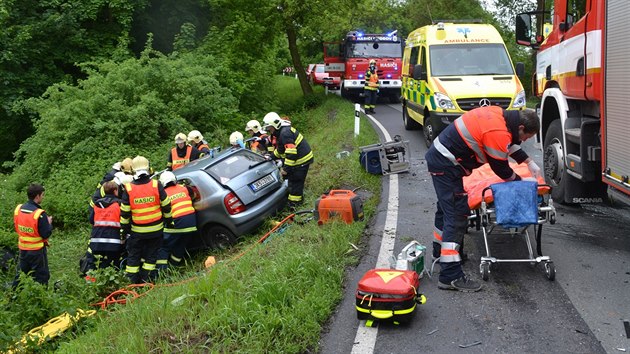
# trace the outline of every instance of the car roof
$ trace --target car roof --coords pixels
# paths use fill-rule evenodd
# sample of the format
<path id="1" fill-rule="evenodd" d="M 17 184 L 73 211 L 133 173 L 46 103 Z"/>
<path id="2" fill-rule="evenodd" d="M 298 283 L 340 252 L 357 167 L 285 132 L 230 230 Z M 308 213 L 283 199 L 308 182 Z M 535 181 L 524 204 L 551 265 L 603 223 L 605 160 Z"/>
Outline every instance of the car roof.
<path id="1" fill-rule="evenodd" d="M 182 174 L 188 172 L 207 169 L 207 168 L 220 162 L 231 156 L 244 153 L 247 154 L 259 155 L 252 151 L 248 149 L 237 147 L 229 147 L 228 149 L 222 150 L 219 154 L 212 157 L 207 155 L 191 162 L 180 168 L 175 171 L 175 175 Z"/>

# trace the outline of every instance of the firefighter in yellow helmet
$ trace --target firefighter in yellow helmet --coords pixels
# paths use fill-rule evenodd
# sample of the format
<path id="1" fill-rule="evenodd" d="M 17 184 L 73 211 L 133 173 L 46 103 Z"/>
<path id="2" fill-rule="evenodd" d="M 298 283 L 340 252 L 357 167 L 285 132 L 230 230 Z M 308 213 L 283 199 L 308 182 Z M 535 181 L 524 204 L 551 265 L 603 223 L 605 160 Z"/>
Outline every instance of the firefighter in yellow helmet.
<path id="1" fill-rule="evenodd" d="M 310 165 L 313 161 L 314 157 L 313 153 L 307 141 L 299 131 L 290 125 L 289 121 L 282 119 L 276 112 L 270 112 L 263 118 L 263 126 L 276 140 L 273 158 L 281 160 L 283 165 L 283 174 L 287 180 L 289 189 L 288 204 L 289 208 L 294 208 L 303 202 L 303 193 L 305 181 Z"/>
<path id="2" fill-rule="evenodd" d="M 236 148 L 240 147 L 241 148 L 245 148 L 244 139 L 244 138 L 241 132 L 235 131 L 230 135 L 229 140 L 231 146 Z"/>
<path id="3" fill-rule="evenodd" d="M 365 100 L 364 109 L 365 113 L 375 113 L 375 109 L 379 87 L 379 80 L 377 72 L 377 65 L 376 60 L 372 59 L 369 62 L 369 66 L 365 73 L 365 78 L 364 90 Z"/>
<path id="4" fill-rule="evenodd" d="M 251 137 L 251 141 L 249 147 L 252 151 L 257 152 L 263 154 L 272 154 L 274 149 L 272 144 L 271 139 L 262 128 L 260 124 L 257 120 L 250 120 L 246 125 L 245 130 Z"/>
<path id="5" fill-rule="evenodd" d="M 132 163 L 132 159 L 128 157 L 123 160 L 119 162 L 114 163 L 111 170 L 106 173 L 102 179 L 97 185 L 96 189 L 91 198 L 89 202 L 90 209 L 94 207 L 94 202 L 99 199 L 105 197 L 106 194 L 102 186 L 107 182 L 114 180 L 116 175 L 122 173 L 129 175 L 133 175 Z"/>
<path id="6" fill-rule="evenodd" d="M 144 156 L 136 156 L 133 160 L 134 180 L 126 184 L 121 198 L 120 215 L 121 232 L 126 239 L 127 261 L 125 271 L 128 278 L 133 284 L 151 281 L 157 275 L 156 266 L 158 251 L 162 244 L 164 225 L 170 226 L 172 223 L 171 206 L 165 190 L 159 181 L 151 179 L 149 162 Z"/>
<path id="7" fill-rule="evenodd" d="M 178 133 L 175 137 L 175 142 L 176 146 L 172 148 L 168 155 L 167 162 L 167 170 L 174 171 L 184 166 L 188 163 L 197 159 L 200 157 L 200 153 L 198 149 L 187 144 L 187 136 L 183 133 Z"/>
<path id="8" fill-rule="evenodd" d="M 208 143 L 204 139 L 201 133 L 197 130 L 193 130 L 189 132 L 187 137 L 188 143 L 193 147 L 200 151 L 200 157 L 210 154 L 210 149 Z"/>

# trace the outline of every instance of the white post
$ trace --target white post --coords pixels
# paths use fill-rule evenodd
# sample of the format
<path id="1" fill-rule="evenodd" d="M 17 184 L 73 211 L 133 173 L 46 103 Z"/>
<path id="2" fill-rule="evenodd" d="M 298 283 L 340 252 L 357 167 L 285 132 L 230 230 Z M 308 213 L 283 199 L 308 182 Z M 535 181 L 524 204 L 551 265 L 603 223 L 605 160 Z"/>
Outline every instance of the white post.
<path id="1" fill-rule="evenodd" d="M 360 105 L 361 104 L 357 103 L 355 105 L 355 118 L 354 131 L 354 135 L 355 137 L 359 135 L 360 125 Z"/>
<path id="2" fill-rule="evenodd" d="M 325 95 L 329 95 L 328 94 L 329 89 L 328 91 L 328 85 L 325 85 Z"/>

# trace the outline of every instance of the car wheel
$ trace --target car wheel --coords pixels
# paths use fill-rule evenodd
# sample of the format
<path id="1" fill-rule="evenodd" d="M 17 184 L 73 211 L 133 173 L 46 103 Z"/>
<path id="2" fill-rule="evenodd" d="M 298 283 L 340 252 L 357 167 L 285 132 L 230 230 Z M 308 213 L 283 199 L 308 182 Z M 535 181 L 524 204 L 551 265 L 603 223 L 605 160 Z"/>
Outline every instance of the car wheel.
<path id="1" fill-rule="evenodd" d="M 423 131 L 425 139 L 426 147 L 430 147 L 436 135 L 436 133 L 434 125 L 433 125 L 431 117 L 427 114 L 425 114 L 424 124 L 423 127 Z"/>
<path id="2" fill-rule="evenodd" d="M 408 116 L 407 108 L 405 102 L 403 102 L 402 111 L 403 125 L 404 123 L 405 130 L 416 130 L 420 128 L 420 124 Z"/>
<path id="3" fill-rule="evenodd" d="M 544 164 L 544 174 L 546 183 L 552 187 L 551 192 L 551 196 L 555 202 L 556 201 L 563 203 L 565 194 L 565 187 L 568 176 L 565 169 L 564 160 L 565 153 L 563 144 L 562 143 L 562 130 L 560 120 L 555 120 L 550 125 L 543 144 L 544 150 L 543 160 Z"/>
<path id="4" fill-rule="evenodd" d="M 216 225 L 207 225 L 204 227 L 202 235 L 204 243 L 214 249 L 220 250 L 224 250 L 229 248 L 235 244 L 237 240 L 236 236 L 228 229 L 223 226 L 214 224 Z"/>

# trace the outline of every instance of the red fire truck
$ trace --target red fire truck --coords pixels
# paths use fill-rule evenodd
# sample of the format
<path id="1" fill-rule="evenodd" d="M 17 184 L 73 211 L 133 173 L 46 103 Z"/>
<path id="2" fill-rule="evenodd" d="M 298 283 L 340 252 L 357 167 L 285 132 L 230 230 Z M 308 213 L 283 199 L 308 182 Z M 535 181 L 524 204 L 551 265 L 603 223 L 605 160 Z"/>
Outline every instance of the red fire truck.
<path id="1" fill-rule="evenodd" d="M 626 106 L 630 101 L 630 41 L 626 38 L 630 31 L 630 0 L 538 0 L 538 10 L 516 15 L 516 42 L 536 50 L 536 69 L 533 80 L 533 93 L 542 99 L 538 108 L 543 146 L 545 179 L 553 186 L 553 198 L 563 203 L 590 203 L 602 201 L 608 196 L 628 203 L 630 194 L 630 115 Z"/>
<path id="2" fill-rule="evenodd" d="M 377 63 L 377 73 L 380 81 L 379 96 L 387 96 L 393 102 L 399 102 L 401 85 L 401 72 L 402 44 L 396 31 L 384 34 L 365 34 L 359 31 L 349 31 L 342 42 L 330 42 L 324 43 L 324 60 L 326 67 L 326 71 L 331 76 L 337 76 L 341 78 L 341 93 L 343 97 L 356 98 L 363 96 L 364 76 L 371 59 L 375 59 Z"/>

